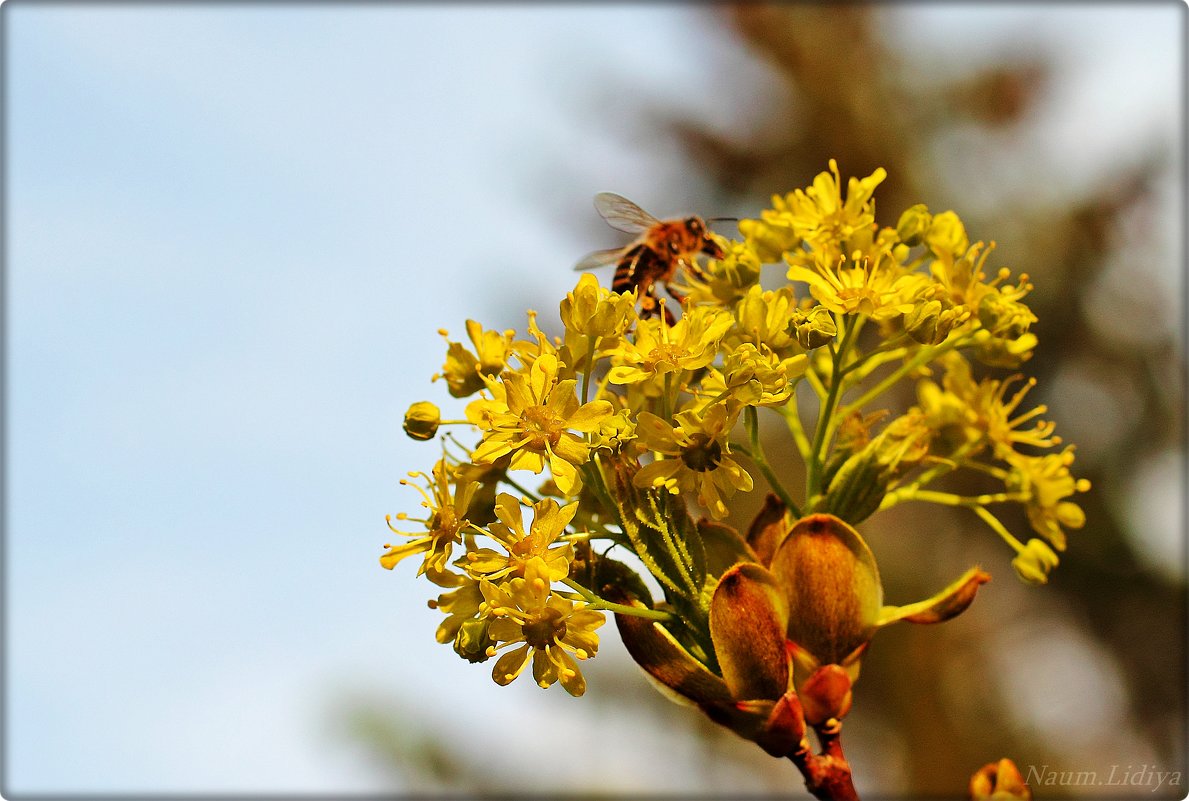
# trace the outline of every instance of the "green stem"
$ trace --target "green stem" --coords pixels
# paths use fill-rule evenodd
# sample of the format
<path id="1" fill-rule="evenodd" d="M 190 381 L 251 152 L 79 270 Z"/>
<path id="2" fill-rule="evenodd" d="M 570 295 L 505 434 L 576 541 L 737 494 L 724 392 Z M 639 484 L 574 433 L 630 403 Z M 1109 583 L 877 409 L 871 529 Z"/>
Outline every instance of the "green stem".
<path id="1" fill-rule="evenodd" d="M 1026 548 L 1018 539 L 1011 535 L 999 520 L 990 512 L 982 507 L 973 507 L 974 512 L 1018 553 L 1023 552 Z"/>
<path id="2" fill-rule="evenodd" d="M 505 473 L 503 481 L 508 484 L 526 497 L 530 499 L 535 503 L 539 501 L 540 499 L 535 493 L 531 492 L 512 479 Z"/>
<path id="3" fill-rule="evenodd" d="M 810 444 L 801 421 L 795 382 L 793 392 L 789 402 L 782 407 L 776 407 L 775 411 L 784 418 L 803 461 L 807 463 L 810 458 Z"/>
<path id="4" fill-rule="evenodd" d="M 849 375 L 857 370 L 862 370 L 860 374 L 850 381 L 856 381 L 869 374 L 870 370 L 877 366 L 902 355 L 907 352 L 908 348 L 900 346 L 900 343 L 907 339 L 906 335 L 900 334 L 878 346 L 865 354 L 863 358 L 844 367 L 841 372 L 844 376 Z"/>
<path id="5" fill-rule="evenodd" d="M 582 391 L 582 403 L 586 405 L 589 395 L 589 385 L 593 370 L 595 359 L 596 345 L 599 337 L 595 335 L 588 335 L 587 340 L 588 348 L 587 363 L 583 378 Z"/>
<path id="6" fill-rule="evenodd" d="M 859 410 L 868 403 L 889 389 L 914 370 L 946 352 L 964 344 L 968 341 L 968 336 L 963 335 L 952 338 L 936 346 L 924 347 L 911 359 L 898 368 L 858 398 L 845 406 L 840 410 L 840 414 L 844 417 L 855 411 Z"/>
<path id="7" fill-rule="evenodd" d="M 810 365 L 805 374 L 805 378 L 819 399 L 819 402 L 824 399 L 827 393 L 825 387 L 821 384 L 821 379 L 811 361 Z"/>
<path id="8" fill-rule="evenodd" d="M 902 358 L 910 352 L 910 347 L 899 347 L 889 350 L 879 349 L 865 355 L 863 359 L 857 360 L 843 369 L 847 388 L 856 385 L 866 378 L 877 368 L 891 361 Z"/>
<path id="9" fill-rule="evenodd" d="M 615 603 L 602 599 L 586 588 L 572 579 L 566 578 L 563 583 L 575 590 L 587 601 L 592 609 L 609 611 L 618 614 L 630 615 L 663 622 L 673 621 L 676 617 L 664 611 Z"/>
<path id="10" fill-rule="evenodd" d="M 853 335 L 859 326 L 844 317 L 842 324 L 843 332 L 838 348 L 833 350 L 832 368 L 827 395 L 820 408 L 814 439 L 811 445 L 808 469 L 808 488 L 807 497 L 812 498 L 820 492 L 823 463 L 823 451 L 827 442 L 827 433 L 830 429 L 842 383 L 840 370 L 853 339 Z"/>
<path id="11" fill-rule="evenodd" d="M 974 466 L 974 463 L 964 461 L 964 457 L 975 448 L 976 442 L 967 442 L 958 448 L 946 458 L 937 457 L 937 464 L 921 473 L 910 482 L 905 482 L 888 493 L 889 495 L 900 494 L 907 494 L 921 489 L 937 478 L 964 466 Z"/>
<path id="12" fill-rule="evenodd" d="M 750 446 L 748 454 L 759 468 L 771 488 L 797 519 L 801 516 L 799 508 L 779 480 L 766 458 L 759 435 L 758 414 L 756 407 L 749 406 L 745 410 L 745 426 L 749 435 Z"/>
<path id="13" fill-rule="evenodd" d="M 671 423 L 672 413 L 672 394 L 673 372 L 666 372 L 664 378 L 664 383 L 663 394 L 661 400 L 661 419 Z"/>
<path id="14" fill-rule="evenodd" d="M 1023 502 L 1027 501 L 1027 495 L 1020 493 L 991 493 L 974 496 L 963 496 L 952 493 L 918 489 L 906 491 L 901 490 L 894 493 L 902 496 L 902 500 L 915 500 L 951 506 L 978 507 L 993 503 L 1018 502 Z"/>

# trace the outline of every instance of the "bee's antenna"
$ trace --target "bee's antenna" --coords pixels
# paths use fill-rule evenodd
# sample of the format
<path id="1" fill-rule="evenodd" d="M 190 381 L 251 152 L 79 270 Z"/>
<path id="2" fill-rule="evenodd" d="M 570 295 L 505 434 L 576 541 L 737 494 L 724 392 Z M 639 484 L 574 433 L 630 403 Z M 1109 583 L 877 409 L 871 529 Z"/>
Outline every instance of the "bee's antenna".
<path id="1" fill-rule="evenodd" d="M 705 219 L 706 223 L 721 222 L 740 222 L 739 218 L 733 217 L 710 217 Z"/>

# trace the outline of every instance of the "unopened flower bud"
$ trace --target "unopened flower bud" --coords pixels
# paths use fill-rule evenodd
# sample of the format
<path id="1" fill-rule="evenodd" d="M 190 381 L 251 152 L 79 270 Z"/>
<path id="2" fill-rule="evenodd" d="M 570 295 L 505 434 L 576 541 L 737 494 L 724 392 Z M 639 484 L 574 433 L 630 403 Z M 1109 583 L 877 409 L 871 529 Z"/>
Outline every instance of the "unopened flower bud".
<path id="1" fill-rule="evenodd" d="M 792 314 L 791 328 L 799 344 L 807 350 L 821 347 L 834 339 L 837 334 L 837 328 L 832 315 L 828 309 L 822 306 L 817 306 L 807 311 L 795 310 Z"/>
<path id="2" fill-rule="evenodd" d="M 980 324 L 995 335 L 1009 339 L 1017 339 L 1027 332 L 1032 322 L 1037 319 L 1027 306 L 1017 300 L 1013 300 L 997 292 L 992 292 L 984 296 L 979 303 L 978 314 Z"/>
<path id="3" fill-rule="evenodd" d="M 914 341 L 926 345 L 935 345 L 944 341 L 955 326 L 965 321 L 969 314 L 964 308 L 955 306 L 947 300 L 932 299 L 917 303 L 904 317 L 904 329 Z"/>
<path id="4" fill-rule="evenodd" d="M 484 619 L 472 619 L 463 622 L 453 642 L 453 648 L 458 655 L 472 663 L 477 663 L 485 661 L 489 658 L 487 651 L 488 647 L 495 644 L 488 634 L 489 621 Z"/>
<path id="5" fill-rule="evenodd" d="M 926 204 L 917 204 L 904 211 L 897 224 L 896 231 L 899 238 L 905 245 L 914 246 L 920 244 L 923 240 L 932 223 L 932 215 L 928 212 Z"/>
<path id="6" fill-rule="evenodd" d="M 794 250 L 800 244 L 800 239 L 789 224 L 776 224 L 761 220 L 743 219 L 738 224 L 739 231 L 753 248 L 760 261 L 764 263 L 774 263 L 780 261 L 784 253 Z"/>
<path id="7" fill-rule="evenodd" d="M 406 413 L 403 425 L 405 433 L 413 439 L 423 441 L 431 439 L 436 435 L 440 422 L 440 412 L 437 406 L 429 402 L 423 401 L 412 404 Z"/>
<path id="8" fill-rule="evenodd" d="M 1032 351 L 1036 347 L 1038 340 L 1034 333 L 1028 332 L 1015 339 L 999 337 L 991 337 L 978 343 L 972 352 L 979 362 L 989 366 L 1011 368 L 1017 367 L 1032 357 Z"/>
<path id="9" fill-rule="evenodd" d="M 1012 561 L 1012 565 L 1019 577 L 1024 581 L 1031 584 L 1043 584 L 1047 583 L 1048 574 L 1059 564 L 1059 558 L 1052 548 L 1042 540 L 1033 538 L 1028 541 L 1023 550 Z"/>
<path id="10" fill-rule="evenodd" d="M 846 715 L 852 705 L 852 680 L 844 668 L 836 664 L 828 664 L 817 669 L 797 690 L 806 721 L 812 725 L 821 725 L 832 718 L 840 719 Z"/>
<path id="11" fill-rule="evenodd" d="M 634 318 L 634 300 L 628 296 L 614 293 L 601 287 L 594 275 L 585 272 L 574 290 L 563 299 L 560 306 L 560 315 L 566 330 L 583 336 L 611 338 L 618 336 L 626 330 Z"/>
<path id="12" fill-rule="evenodd" d="M 969 240 L 962 221 L 954 211 L 946 211 L 933 216 L 929 229 L 925 232 L 924 239 L 929 248 L 937 256 L 948 255 L 956 258 L 965 253 L 969 245 Z"/>

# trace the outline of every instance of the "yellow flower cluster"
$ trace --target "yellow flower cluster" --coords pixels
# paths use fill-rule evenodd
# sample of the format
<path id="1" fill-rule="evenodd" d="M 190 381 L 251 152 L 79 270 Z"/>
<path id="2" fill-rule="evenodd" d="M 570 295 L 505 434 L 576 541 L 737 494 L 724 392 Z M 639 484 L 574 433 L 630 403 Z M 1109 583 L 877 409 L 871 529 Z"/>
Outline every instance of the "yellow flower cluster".
<path id="1" fill-rule="evenodd" d="M 913 206 L 892 227 L 878 224 L 873 196 L 886 173 L 843 181 L 834 161 L 808 187 L 773 199 L 771 208 L 740 222 L 736 241 L 714 235 L 724 254 L 671 279 L 674 315 L 641 313 L 636 291 L 614 293 L 586 273 L 560 304 L 561 336 L 547 336 L 530 311 L 526 338 L 467 322 L 469 345 L 449 340 L 441 375 L 451 396 L 468 399 L 462 420 L 443 420 L 433 403 L 413 404 L 404 427 L 415 440 L 441 438 L 444 454 L 423 481 L 424 518 L 396 517 L 420 525 L 380 558 L 389 570 L 409 556 L 421 556 L 419 572 L 447 591 L 430 604 L 447 615 L 436 635 L 469 661 L 496 659 L 492 676 L 506 685 L 532 661 L 535 681 L 580 695 L 586 687 L 577 662 L 595 655 L 604 612 L 658 622 L 691 654 L 713 667 L 710 603 L 718 580 L 735 561 L 762 563 L 758 548 L 725 525 L 735 493 L 749 493 L 761 477 L 791 520 L 824 515 L 853 526 L 878 510 L 911 500 L 969 508 L 1014 548 L 1016 573 L 1027 582 L 1044 582 L 1084 515 L 1071 497 L 1090 488 L 1071 474 L 1073 449 L 1047 452 L 1061 444 L 1043 407 L 1022 408 L 1034 381 L 974 376 L 987 368 L 1020 366 L 1036 347 L 1027 276 L 987 268 L 993 245 L 970 241 L 958 214 Z M 803 463 L 804 491 L 795 492 L 767 460 L 759 433 L 760 410 L 788 429 L 788 448 Z M 933 483 L 961 469 L 1000 485 L 974 497 L 938 491 Z M 666 595 L 657 602 L 632 568 L 603 554 L 596 542 L 619 546 L 636 557 Z M 1037 536 L 1021 543 L 991 508 L 1020 505 Z M 917 381 L 917 404 L 897 414 L 881 405 L 894 385 Z M 779 286 L 759 279 L 774 264 L 787 281 Z M 448 425 L 462 428 L 461 435 L 437 433 Z"/>

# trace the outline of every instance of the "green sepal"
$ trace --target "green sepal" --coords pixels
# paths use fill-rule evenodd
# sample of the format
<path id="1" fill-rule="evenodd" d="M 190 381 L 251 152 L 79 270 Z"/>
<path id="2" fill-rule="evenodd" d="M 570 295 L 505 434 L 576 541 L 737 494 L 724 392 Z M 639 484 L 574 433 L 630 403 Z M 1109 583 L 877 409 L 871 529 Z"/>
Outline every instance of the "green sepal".
<path id="1" fill-rule="evenodd" d="M 879 463 L 869 448 L 865 448 L 845 460 L 831 479 L 820 510 L 832 514 L 856 524 L 865 519 L 878 510 L 887 490 L 887 480 L 885 467 Z"/>
<path id="2" fill-rule="evenodd" d="M 966 610 L 973 601 L 980 585 L 991 580 L 991 576 L 977 567 L 972 567 L 957 580 L 931 597 L 916 603 L 903 606 L 886 606 L 882 607 L 876 626 L 881 627 L 901 620 L 921 624 L 929 624 L 943 622 L 956 616 Z"/>
<path id="3" fill-rule="evenodd" d="M 706 559 L 700 536 L 681 499 L 663 490 L 640 490 L 633 485 L 632 476 L 639 466 L 617 463 L 614 476 L 616 500 L 624 533 L 628 536 L 632 549 L 666 591 L 667 596 L 693 601 L 700 595 L 706 574 Z"/>

